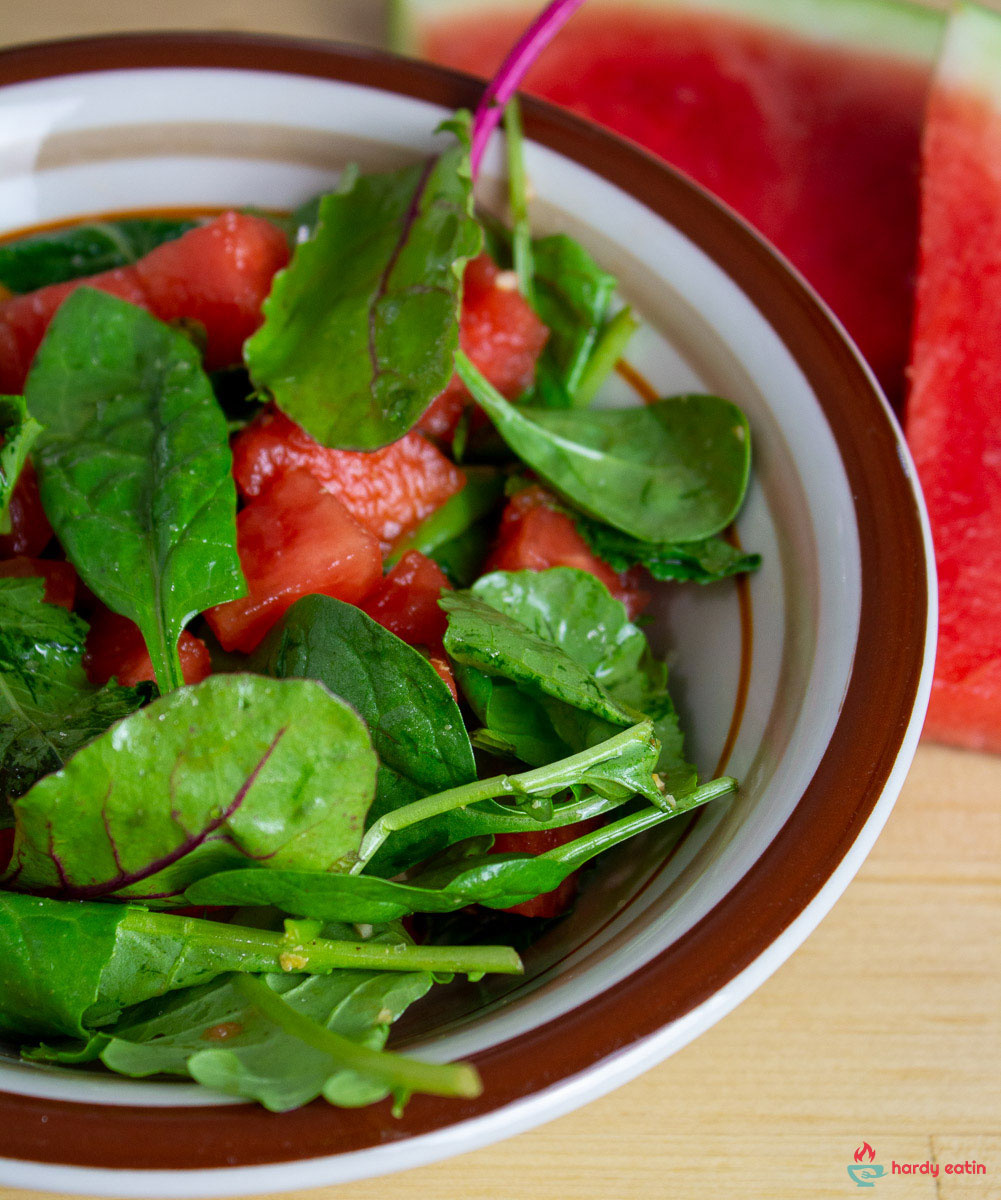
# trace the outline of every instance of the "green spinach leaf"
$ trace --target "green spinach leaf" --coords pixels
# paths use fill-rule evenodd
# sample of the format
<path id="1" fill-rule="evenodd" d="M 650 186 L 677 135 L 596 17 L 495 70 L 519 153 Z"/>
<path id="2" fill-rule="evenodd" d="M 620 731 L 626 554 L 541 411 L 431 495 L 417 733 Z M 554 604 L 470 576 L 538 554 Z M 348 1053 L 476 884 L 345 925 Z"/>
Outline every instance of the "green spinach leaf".
<path id="1" fill-rule="evenodd" d="M 12 858 L 4 881 L 11 887 L 80 899 L 112 895 L 161 899 L 179 894 L 198 877 L 249 859 L 272 866 L 335 870 L 357 849 L 375 786 L 377 761 L 366 729 L 355 713 L 316 682 L 301 680 L 269 680 L 247 675 L 219 675 L 156 700 L 79 751 L 60 771 L 40 781 L 14 804 L 17 825 Z"/>
<path id="2" fill-rule="evenodd" d="M 25 402 L 22 397 L 0 395 L 0 498 L 0 535 L 10 534 L 11 530 L 9 508 L 10 500 L 22 469 L 30 451 L 41 430 L 40 424 L 27 414 Z"/>
<path id="3" fill-rule="evenodd" d="M 619 573 L 640 564 L 657 580 L 691 581 L 707 583 L 756 570 L 760 565 L 760 555 L 746 553 L 718 535 L 695 542 L 655 542 L 641 541 L 612 527 L 574 513 L 575 524 L 594 553 Z"/>
<path id="4" fill-rule="evenodd" d="M 82 664 L 86 624 L 59 607 L 43 603 L 44 583 L 40 578 L 0 579 L 0 828 L 14 823 L 10 802 L 22 795 L 37 779 L 62 767 L 74 752 L 152 698 L 152 687 L 124 688 L 112 682 L 99 690 L 88 683 Z"/>
<path id="5" fill-rule="evenodd" d="M 256 386 L 269 389 L 280 408 L 324 445 L 370 451 L 396 440 L 408 431 L 449 380 L 458 339 L 462 268 L 478 250 L 482 234 L 472 215 L 468 116 L 445 125 L 457 137 L 457 144 L 435 159 L 388 174 L 359 175 L 349 189 L 326 195 L 320 203 L 318 224 L 312 237 L 298 245 L 290 268 L 278 275 L 264 308 L 265 322 L 245 346 L 245 359 Z"/>
<path id="6" fill-rule="evenodd" d="M 172 218 L 128 218 L 117 221 L 82 223 L 66 228 L 33 235 L 0 244 L 0 282 L 15 293 L 25 293 L 48 285 L 80 278 L 134 263 L 162 243 L 177 238 L 197 225 L 196 220 Z"/>
<path id="7" fill-rule="evenodd" d="M 235 493 L 225 421 L 193 347 L 185 337 L 135 306 L 90 288 L 80 288 L 60 307 L 39 350 L 25 388 L 29 410 L 46 427 L 37 444 L 36 459 L 43 505 L 64 549 L 88 586 L 113 610 L 135 620 L 144 634 L 161 692 L 183 684 L 176 643 L 185 624 L 196 612 L 246 593 L 236 548 Z"/>
<path id="8" fill-rule="evenodd" d="M 304 678 L 317 680 L 353 707 L 367 725 L 379 762 L 377 793 L 368 821 L 425 795 L 475 780 L 476 768 L 462 716 L 448 688 L 426 658 L 355 606 L 326 596 L 313 595 L 296 602 L 253 657 L 256 670 L 276 678 Z"/>
<path id="9" fill-rule="evenodd" d="M 750 437 L 747 419 L 733 404 L 713 396 L 679 396 L 635 409 L 566 412 L 552 409 L 513 407 L 496 391 L 461 351 L 456 353 L 456 369 L 477 402 L 484 409 L 509 447 L 562 495 L 586 513 L 640 539 L 654 541 L 694 541 L 711 536 L 729 524 L 744 498 L 750 462 Z"/>

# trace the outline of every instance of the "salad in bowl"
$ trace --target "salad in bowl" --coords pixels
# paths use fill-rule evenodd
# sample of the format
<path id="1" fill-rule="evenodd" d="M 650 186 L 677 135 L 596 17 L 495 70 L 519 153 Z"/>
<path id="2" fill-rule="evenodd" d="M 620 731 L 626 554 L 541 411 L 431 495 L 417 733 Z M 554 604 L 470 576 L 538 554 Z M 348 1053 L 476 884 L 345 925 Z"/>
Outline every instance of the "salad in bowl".
<path id="1" fill-rule="evenodd" d="M 802 286 L 755 237 L 685 181 L 612 138 L 534 102 L 478 160 L 477 87 L 443 71 L 360 52 L 269 42 L 229 37 L 84 43 L 8 54 L 0 103 L 45 133 L 30 188 L 4 193 L 10 235 L 1 249 L 6 468 L 23 455 L 8 507 L 11 534 L 36 526 L 36 544 L 4 550 L 15 653 L 4 648 L 7 871 L 0 1115 L 9 1131 L 9 1182 L 53 1184 L 33 1164 L 66 1163 L 77 1187 L 120 1192 L 116 1166 L 149 1188 L 215 1190 L 303 1186 L 425 1162 L 543 1120 L 615 1085 L 696 1035 L 764 979 L 826 911 L 880 827 L 915 739 L 929 614 L 920 511 L 899 459 L 899 442 L 861 365 Z M 888 648 L 875 616 L 898 604 L 903 635 Z M 137 1105 L 149 1136 L 128 1136 Z"/>

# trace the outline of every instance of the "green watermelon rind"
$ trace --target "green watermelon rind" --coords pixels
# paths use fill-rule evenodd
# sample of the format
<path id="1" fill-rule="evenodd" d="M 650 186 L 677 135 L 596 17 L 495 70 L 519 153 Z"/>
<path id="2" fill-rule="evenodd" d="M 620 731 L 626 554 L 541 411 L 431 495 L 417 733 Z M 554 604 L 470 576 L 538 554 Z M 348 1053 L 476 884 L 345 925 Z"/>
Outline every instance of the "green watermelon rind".
<path id="1" fill-rule="evenodd" d="M 993 107 L 1001 110 L 1001 13 L 973 4 L 965 3 L 958 6 L 951 15 L 947 25 L 941 58 L 937 70 L 937 79 L 949 86 L 955 85 L 978 92 L 990 101 Z"/>
<path id="2" fill-rule="evenodd" d="M 687 10 L 699 16 L 711 12 L 770 26 L 824 44 L 833 44 L 876 53 L 885 53 L 899 59 L 932 62 L 939 51 L 946 19 L 944 13 L 904 0 L 588 0 L 588 7 L 646 9 L 656 13 Z M 391 0 L 389 8 L 389 36 L 391 48 L 406 55 L 418 53 L 421 46 L 420 32 L 424 22 L 482 11 L 484 15 L 504 9 L 525 12 L 526 24 L 540 9 L 540 0 Z"/>

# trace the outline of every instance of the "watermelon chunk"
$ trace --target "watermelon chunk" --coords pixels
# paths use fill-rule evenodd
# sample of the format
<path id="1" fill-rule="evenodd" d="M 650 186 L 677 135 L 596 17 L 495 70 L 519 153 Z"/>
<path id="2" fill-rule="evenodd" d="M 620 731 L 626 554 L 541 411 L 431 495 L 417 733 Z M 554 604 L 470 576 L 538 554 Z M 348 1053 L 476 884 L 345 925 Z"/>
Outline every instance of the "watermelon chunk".
<path id="1" fill-rule="evenodd" d="M 30 364 L 53 315 L 66 297 L 79 286 L 91 286 L 134 303 L 166 321 L 194 321 L 204 328 L 206 337 L 205 364 L 209 371 L 239 362 L 243 343 L 261 322 L 261 304 L 269 292 L 273 275 L 289 261 L 286 238 L 276 226 L 262 218 L 229 212 L 155 249 L 135 264 L 66 283 L 56 284 L 0 302 L 0 392 L 21 393 Z"/>
<path id="2" fill-rule="evenodd" d="M 942 16 L 919 7 L 877 0 L 703 0 L 589 0 L 541 56 L 527 76 L 524 89 L 568 107 L 647 147 L 696 179 L 749 220 L 800 269 L 844 322 L 895 404 L 902 401 L 909 344 L 917 231 L 920 136 L 931 65 L 941 34 Z M 533 0 L 397 0 L 393 32 L 397 48 L 484 76 L 491 75 L 539 5 Z"/>
<path id="3" fill-rule="evenodd" d="M 939 585 L 940 620 L 937 661 L 925 734 L 958 746 L 1001 751 L 1001 15 L 966 5 L 952 17 L 929 108 L 925 138 L 919 281 L 906 431 L 926 497 L 936 550 Z"/>

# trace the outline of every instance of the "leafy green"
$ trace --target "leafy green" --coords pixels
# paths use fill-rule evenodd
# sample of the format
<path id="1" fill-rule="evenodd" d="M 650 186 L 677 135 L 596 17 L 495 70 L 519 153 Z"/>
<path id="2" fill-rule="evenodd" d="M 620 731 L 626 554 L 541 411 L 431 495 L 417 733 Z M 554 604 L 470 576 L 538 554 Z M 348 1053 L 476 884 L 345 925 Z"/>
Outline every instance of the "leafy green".
<path id="1" fill-rule="evenodd" d="M 635 712 L 622 707 L 598 682 L 591 669 L 575 660 L 554 639 L 534 633 L 520 620 L 507 614 L 481 597 L 474 587 L 473 591 L 445 593 L 439 602 L 449 619 L 445 640 L 446 651 L 456 663 L 472 667 L 488 675 L 498 675 L 516 682 L 531 694 L 544 695 L 621 727 L 632 724 Z"/>
<path id="2" fill-rule="evenodd" d="M 0 536 L 11 533 L 9 506 L 13 491 L 31 448 L 41 431 L 40 424 L 28 415 L 24 399 L 18 396 L 0 395 L 0 492 Z"/>
<path id="3" fill-rule="evenodd" d="M 185 897 L 193 904 L 254 906 L 267 905 L 297 916 L 331 920 L 377 923 L 416 913 L 451 912 L 473 903 L 505 909 L 557 887 L 568 875 L 602 851 L 664 819 L 683 813 L 733 791 L 734 781 L 722 778 L 701 786 L 667 809 L 646 810 L 576 839 L 555 850 L 539 854 L 490 854 L 461 858 L 442 866 L 428 869 L 404 883 L 366 875 L 337 875 L 302 872 L 247 869 L 224 872 L 197 882 Z"/>
<path id="4" fill-rule="evenodd" d="M 393 973 L 414 971 L 459 972 L 480 976 L 486 971 L 517 973 L 521 968 L 518 956 L 504 947 L 429 947 L 361 940 L 353 930 L 327 930 L 321 938 L 319 925 L 305 929 L 293 922 L 282 932 L 149 911 L 141 908 L 58 900 L 0 891 L 0 950 L 4 964 L 4 988 L 0 990 L 0 1032 L 20 1037 L 85 1036 L 85 1031 L 112 1024 L 123 1011 L 172 991 L 201 985 L 233 970 L 262 973 L 282 970 L 326 975 L 356 968 Z"/>
<path id="5" fill-rule="evenodd" d="M 421 799 L 380 817 L 365 833 L 352 874 L 359 874 L 389 838 L 420 825 L 423 834 L 427 825 L 443 815 L 497 797 L 510 797 L 523 806 L 537 800 L 548 801 L 569 789 L 589 788 L 613 800 L 623 801 L 639 793 L 666 811 L 674 804 L 674 797 L 665 797 L 654 773 L 660 748 L 649 721 L 637 724 L 562 760 L 515 775 L 501 775 L 477 781 Z M 423 837 L 423 850 L 413 861 L 423 861 L 429 853 Z M 552 804 L 542 806 L 552 814 Z"/>
<path id="6" fill-rule="evenodd" d="M 353 711 L 314 681 L 269 680 L 247 675 L 219 675 L 154 701 L 79 751 L 59 772 L 41 780 L 14 804 L 17 826 L 12 858 L 5 880 L 10 886 L 80 899 L 111 895 L 158 898 L 176 895 L 202 875 L 251 859 L 271 866 L 334 870 L 356 850 L 375 787 L 377 761 L 365 727 Z"/>
<path id="7" fill-rule="evenodd" d="M 235 496 L 226 424 L 194 349 L 185 337 L 130 303 L 89 288 L 79 288 L 60 307 L 39 350 L 25 388 L 29 409 L 45 426 L 35 451 L 43 505 L 67 555 L 90 588 L 111 608 L 136 622 L 144 634 L 161 692 L 183 684 L 176 643 L 185 624 L 195 613 L 245 593 L 236 545 Z"/>
<path id="8" fill-rule="evenodd" d="M 667 790 L 679 796 L 695 785 L 696 772 L 686 761 L 675 709 L 667 690 L 667 668 L 653 656 L 643 632 L 629 621 L 622 603 L 610 595 L 604 584 L 589 573 L 564 566 L 541 571 L 494 572 L 481 578 L 471 589 L 472 595 L 518 623 L 534 637 L 559 650 L 590 675 L 625 715 L 643 714 L 652 719 L 662 749 L 657 769 Z M 536 704 L 540 693 L 553 694 L 543 679 L 532 680 L 530 673 L 501 665 L 502 680 L 482 680 L 467 671 L 460 676 L 473 707 L 495 739 L 531 763 L 538 754 L 549 754 L 560 741 L 578 750 L 578 736 L 557 707 Z M 529 667 L 536 661 L 522 652 L 520 667 Z M 467 651 L 461 662 L 477 666 Z"/>
<path id="9" fill-rule="evenodd" d="M 278 1113 L 302 1105 L 321 1095 L 334 1104 L 350 1107 L 373 1103 L 392 1093 L 402 1100 L 413 1090 L 449 1095 L 478 1094 L 478 1080 L 471 1068 L 427 1065 L 382 1052 L 391 1024 L 433 985 L 429 971 L 389 972 L 341 970 L 327 976 L 269 975 L 260 980 L 239 975 L 153 1003 L 124 1017 L 99 1054 L 105 1065 L 123 1075 L 140 1076 L 162 1073 L 188 1075 L 213 1090 L 256 1100 Z M 409 944 L 400 930 L 376 930 L 371 940 L 388 948 Z"/>
<path id="10" fill-rule="evenodd" d="M 33 235 L 0 244 L 0 282 L 15 293 L 24 293 L 49 285 L 83 277 L 134 263 L 162 243 L 177 238 L 198 224 L 195 220 L 172 218 L 129 218 L 116 221 L 83 223 L 66 228 Z"/>
<path id="11" fill-rule="evenodd" d="M 582 246 L 568 235 L 558 234 L 538 239 L 533 243 L 534 275 L 534 307 L 550 333 L 539 364 L 536 403 L 552 408 L 571 407 L 583 373 L 605 322 L 616 285 L 615 278 L 600 268 Z"/>
<path id="12" fill-rule="evenodd" d="M 645 542 L 580 514 L 574 514 L 575 524 L 593 552 L 618 573 L 640 564 L 657 580 L 695 581 L 704 584 L 755 570 L 760 566 L 760 555 L 746 553 L 719 536 L 692 542 Z"/>
<path id="13" fill-rule="evenodd" d="M 750 459 L 750 435 L 746 418 L 732 403 L 713 396 L 679 396 L 640 408 L 600 411 L 567 411 L 511 406 L 460 350 L 456 355 L 456 369 L 477 402 L 484 409 L 511 449 L 571 502 L 590 515 L 645 541 L 692 541 L 708 537 L 725 527 L 737 512 L 745 493 Z"/>
<path id="14" fill-rule="evenodd" d="M 82 663 L 87 628 L 84 622 L 61 607 L 43 603 L 44 583 L 40 578 L 0 579 L 0 827 L 14 823 L 9 803 L 24 793 L 38 779 L 62 766 L 74 752 L 151 698 L 151 687 L 125 688 L 111 682 L 99 690 L 89 684 Z"/>
<path id="15" fill-rule="evenodd" d="M 366 723 L 379 761 L 377 792 L 368 821 L 428 794 L 475 780 L 475 762 L 460 711 L 450 691 L 426 658 L 355 606 L 326 596 L 313 595 L 296 602 L 253 657 L 256 670 L 276 678 L 305 678 L 317 680 L 353 707 Z"/>
<path id="16" fill-rule="evenodd" d="M 373 451 L 405 434 L 449 381 L 458 338 L 462 267 L 479 248 L 482 233 L 472 216 L 468 116 L 445 124 L 458 142 L 436 159 L 387 174 L 359 175 L 348 190 L 327 194 L 320 203 L 318 227 L 311 238 L 297 246 L 290 268 L 278 275 L 264 307 L 265 322 L 245 346 L 245 358 L 255 385 L 270 390 L 280 408 L 324 445 Z"/>

